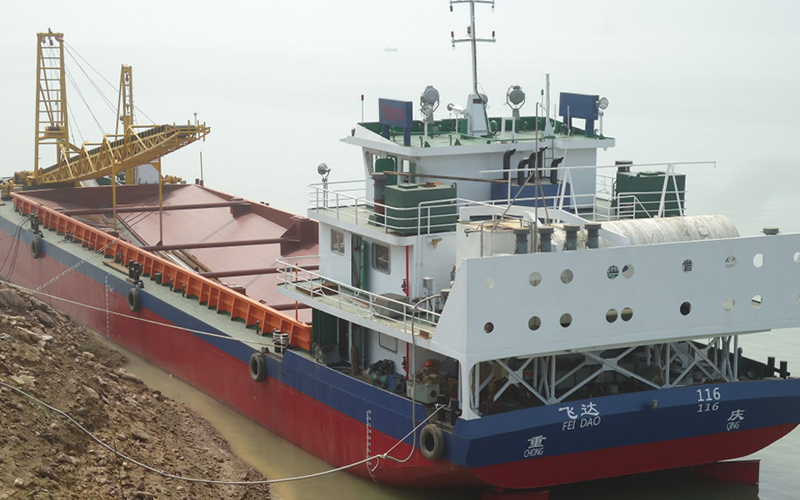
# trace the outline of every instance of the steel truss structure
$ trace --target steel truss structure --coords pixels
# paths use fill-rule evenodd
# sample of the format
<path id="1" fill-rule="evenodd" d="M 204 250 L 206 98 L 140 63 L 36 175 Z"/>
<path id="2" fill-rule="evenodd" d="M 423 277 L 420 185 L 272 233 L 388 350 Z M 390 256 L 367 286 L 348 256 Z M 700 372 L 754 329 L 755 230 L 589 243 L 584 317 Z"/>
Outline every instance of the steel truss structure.
<path id="1" fill-rule="evenodd" d="M 579 391 L 594 383 L 593 393 L 604 391 L 606 386 L 617 386 L 633 380 L 641 390 L 659 389 L 703 383 L 708 380 L 732 382 L 738 380 L 740 352 L 737 335 L 713 337 L 706 345 L 693 340 L 638 346 L 633 346 L 587 352 L 540 356 L 504 358 L 476 364 L 470 374 L 470 408 L 479 415 L 487 413 L 512 387 L 545 405 L 558 404 L 568 400 Z"/>

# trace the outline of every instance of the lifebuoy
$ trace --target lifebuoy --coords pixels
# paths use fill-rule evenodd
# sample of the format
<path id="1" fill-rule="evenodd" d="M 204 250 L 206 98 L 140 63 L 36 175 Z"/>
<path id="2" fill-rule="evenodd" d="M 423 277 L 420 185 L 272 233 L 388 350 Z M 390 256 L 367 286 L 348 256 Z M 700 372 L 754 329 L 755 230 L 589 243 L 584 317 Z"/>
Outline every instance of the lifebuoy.
<path id="1" fill-rule="evenodd" d="M 438 460 L 443 456 L 445 443 L 444 442 L 444 435 L 442 430 L 440 427 L 433 424 L 429 424 L 422 428 L 420 435 L 420 450 L 425 458 L 432 461 Z"/>
<path id="2" fill-rule="evenodd" d="M 267 375 L 267 370 L 266 359 L 263 353 L 258 352 L 251 355 L 249 364 L 250 374 L 253 381 L 260 382 L 266 379 Z"/>
<path id="3" fill-rule="evenodd" d="M 140 292 L 138 287 L 134 287 L 129 290 L 128 295 L 128 301 L 129 307 L 132 312 L 136 312 L 140 311 L 141 307 L 141 299 Z"/>
<path id="4" fill-rule="evenodd" d="M 41 243 L 41 239 L 39 236 L 35 236 L 31 243 L 31 249 L 34 259 L 40 259 L 42 251 Z"/>

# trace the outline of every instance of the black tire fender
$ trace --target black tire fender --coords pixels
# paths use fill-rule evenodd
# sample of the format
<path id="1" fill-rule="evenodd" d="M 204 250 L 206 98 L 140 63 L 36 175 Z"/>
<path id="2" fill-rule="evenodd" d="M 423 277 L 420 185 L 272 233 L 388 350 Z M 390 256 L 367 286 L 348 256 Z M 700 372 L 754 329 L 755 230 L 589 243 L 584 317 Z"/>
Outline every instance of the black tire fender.
<path id="1" fill-rule="evenodd" d="M 139 312 L 141 309 L 141 300 L 140 291 L 138 287 L 134 287 L 129 290 L 128 295 L 128 303 L 129 307 L 132 312 Z"/>
<path id="2" fill-rule="evenodd" d="M 33 238 L 31 244 L 31 248 L 32 254 L 34 259 L 40 259 L 42 252 L 42 248 L 41 237 L 37 236 Z"/>
<path id="3" fill-rule="evenodd" d="M 251 378 L 254 382 L 261 382 L 265 380 L 267 376 L 267 369 L 266 358 L 263 353 L 258 352 L 252 354 L 249 361 L 249 367 Z"/>
<path id="4" fill-rule="evenodd" d="M 427 424 L 422 430 L 420 434 L 420 449 L 423 456 L 427 459 L 433 461 L 439 460 L 443 456 L 445 445 L 444 438 L 444 434 L 442 430 L 439 426 L 432 424 Z"/>

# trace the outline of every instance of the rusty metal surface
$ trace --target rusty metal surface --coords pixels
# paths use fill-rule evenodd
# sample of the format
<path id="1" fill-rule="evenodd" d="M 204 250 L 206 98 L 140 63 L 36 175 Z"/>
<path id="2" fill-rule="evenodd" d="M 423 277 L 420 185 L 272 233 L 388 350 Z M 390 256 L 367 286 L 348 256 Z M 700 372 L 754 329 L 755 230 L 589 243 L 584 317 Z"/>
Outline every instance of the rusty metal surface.
<path id="1" fill-rule="evenodd" d="M 118 219 L 125 225 L 119 227 L 125 238 L 142 247 L 161 245 L 185 245 L 208 244 L 208 248 L 194 248 L 183 250 L 198 264 L 196 271 L 226 274 L 234 274 L 243 269 L 275 269 L 279 257 L 298 257 L 318 254 L 316 223 L 304 217 L 294 215 L 260 203 L 250 202 L 197 185 L 164 186 L 164 207 L 197 206 L 178 210 L 165 210 L 162 217 L 164 241 L 159 241 L 159 212 L 150 208 L 136 210 L 136 206 L 153 207 L 158 205 L 158 191 L 155 185 L 117 186 L 118 206 L 126 206 L 125 213 L 118 214 Z M 96 213 L 79 218 L 93 226 L 104 225 L 111 229 L 111 217 L 97 211 L 111 207 L 111 187 L 99 187 L 29 191 L 25 196 L 37 203 L 66 212 L 85 209 Z M 232 288 L 243 288 L 249 297 L 284 310 L 291 310 L 295 305 L 276 292 L 279 274 L 269 273 L 253 275 L 226 276 L 219 280 Z M 230 246 L 226 243 L 242 240 L 264 240 L 270 243 Z M 309 311 L 300 309 L 298 318 L 302 321 L 310 321 Z"/>

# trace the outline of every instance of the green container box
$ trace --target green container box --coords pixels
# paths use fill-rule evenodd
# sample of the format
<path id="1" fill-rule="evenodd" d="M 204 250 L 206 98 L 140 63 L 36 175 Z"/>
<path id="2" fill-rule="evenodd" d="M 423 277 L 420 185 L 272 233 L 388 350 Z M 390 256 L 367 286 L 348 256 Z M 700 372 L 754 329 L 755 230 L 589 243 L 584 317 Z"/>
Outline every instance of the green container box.
<path id="1" fill-rule="evenodd" d="M 401 184 L 394 186 L 387 186 L 385 190 L 386 218 L 386 224 L 391 230 L 404 235 L 419 234 L 426 234 L 439 232 L 454 231 L 457 218 L 457 208 L 455 200 L 457 193 L 456 186 L 437 183 L 419 184 Z"/>
<path id="2" fill-rule="evenodd" d="M 378 173 L 388 171 L 392 172 L 396 171 L 396 161 L 392 158 L 381 158 L 376 160 L 375 165 L 375 172 Z M 386 175 L 386 185 L 396 185 L 398 177 L 397 175 Z"/>
<path id="3" fill-rule="evenodd" d="M 647 218 L 656 216 L 659 209 L 662 191 L 664 187 L 665 178 L 670 177 L 667 182 L 667 188 L 665 198 L 665 216 L 677 216 L 681 215 L 680 207 L 684 207 L 685 181 L 685 174 L 675 174 L 674 178 L 663 172 L 617 172 L 615 196 L 613 202 L 613 207 L 618 209 L 618 215 L 622 218 Z"/>

